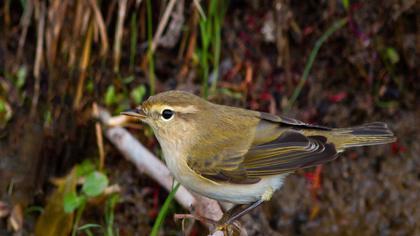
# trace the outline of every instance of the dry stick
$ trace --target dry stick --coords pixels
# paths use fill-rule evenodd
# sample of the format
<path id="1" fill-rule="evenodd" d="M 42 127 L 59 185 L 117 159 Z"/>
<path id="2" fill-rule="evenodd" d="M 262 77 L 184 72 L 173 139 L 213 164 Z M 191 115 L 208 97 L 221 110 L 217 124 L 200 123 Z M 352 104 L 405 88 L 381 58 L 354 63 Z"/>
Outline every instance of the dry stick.
<path id="1" fill-rule="evenodd" d="M 37 43 L 35 60 L 34 71 L 35 82 L 34 85 L 34 95 L 32 101 L 31 110 L 30 115 L 33 116 L 35 115 L 36 109 L 38 102 L 40 94 L 40 73 L 41 65 L 43 58 L 43 46 L 44 42 L 45 20 L 46 8 L 44 2 L 38 2 L 37 5 L 37 10 L 39 21 L 37 32 Z"/>
<path id="2" fill-rule="evenodd" d="M 31 18 L 32 16 L 34 5 L 33 6 L 33 1 L 27 1 L 26 3 L 24 14 L 20 23 L 22 30 L 19 40 L 18 49 L 18 53 L 17 53 L 19 61 L 22 57 L 23 51 L 23 48 L 25 44 L 27 34 L 30 23 Z"/>
<path id="3" fill-rule="evenodd" d="M 190 25 L 191 32 L 190 34 L 187 51 L 184 58 L 182 66 L 177 75 L 177 79 L 178 81 L 186 76 L 187 76 L 190 62 L 196 48 L 197 38 L 197 26 L 199 17 L 198 12 L 194 7 L 192 10 L 192 17 Z"/>
<path id="4" fill-rule="evenodd" d="M 75 99 L 73 105 L 74 109 L 79 109 L 82 98 L 86 76 L 86 71 L 88 67 L 90 58 L 91 50 L 91 45 L 93 34 L 93 24 L 92 22 L 89 26 L 88 32 L 86 37 L 84 46 L 83 50 L 82 59 L 80 65 L 80 72 L 76 93 Z"/>
<path id="5" fill-rule="evenodd" d="M 107 36 L 105 24 L 103 18 L 96 1 L 95 0 L 91 0 L 89 1 L 95 15 L 95 20 L 99 29 L 102 45 L 101 52 L 101 56 L 105 56 L 105 55 L 107 52 L 109 47 L 108 38 Z"/>
<path id="6" fill-rule="evenodd" d="M 100 159 L 99 166 L 99 170 L 102 170 L 104 166 L 105 158 L 104 148 L 103 139 L 103 135 L 101 127 L 100 122 L 95 122 L 95 129 L 97 141 L 97 144 L 99 152 L 99 161 Z M 98 116 L 99 111 L 96 103 L 93 103 L 92 108 L 94 116 Z"/>
<path id="7" fill-rule="evenodd" d="M 79 0 L 76 7 L 74 20 L 72 24 L 72 33 L 70 37 L 71 42 L 69 48 L 69 57 L 67 65 L 68 67 L 73 68 L 75 64 L 76 58 L 76 51 L 78 44 L 78 40 L 79 36 L 81 33 L 82 18 L 84 11 L 82 10 L 86 10 L 83 6 L 83 5 Z"/>
<path id="8" fill-rule="evenodd" d="M 69 0 L 65 0 L 61 1 L 55 1 L 50 4 L 49 5 L 48 13 L 47 13 L 49 25 L 46 29 L 46 45 L 49 45 L 46 48 L 46 58 L 49 66 L 53 65 L 56 57 L 60 34 L 66 13 Z"/>
<path id="9" fill-rule="evenodd" d="M 145 173 L 157 182 L 167 190 L 171 191 L 173 182 L 173 178 L 169 171 L 163 163 L 146 148 L 125 129 L 120 127 L 108 127 L 105 131 L 105 136 L 116 146 L 126 159 L 135 164 L 138 170 Z M 194 195 L 187 190 L 182 185 L 176 193 L 175 198 L 179 204 L 186 209 L 191 210 L 191 206 L 199 215 L 217 221 L 222 217 L 222 211 L 217 201 Z M 102 108 L 98 107 L 98 117 L 104 124 L 109 125 L 108 121 L 112 119 L 109 113 Z"/>
<path id="10" fill-rule="evenodd" d="M 181 34 L 182 28 L 184 24 L 184 0 L 178 0 L 175 9 L 171 15 L 172 19 L 168 26 L 166 31 L 164 35 L 163 34 L 158 42 L 159 46 L 160 45 L 167 48 L 173 48 L 178 41 L 178 40 Z"/>
<path id="11" fill-rule="evenodd" d="M 152 54 L 155 50 L 162 34 L 166 26 L 170 15 L 172 11 L 175 4 L 176 0 L 170 0 L 170 1 L 167 6 L 161 20 L 159 24 L 156 32 L 153 39 L 151 47 L 151 52 Z"/>
<path id="12" fill-rule="evenodd" d="M 119 66 L 121 54 L 121 44 L 123 32 L 123 25 L 127 7 L 127 0 L 120 0 L 119 3 L 118 17 L 117 24 L 117 29 L 115 34 L 114 45 L 114 72 L 118 72 L 119 70 Z"/>

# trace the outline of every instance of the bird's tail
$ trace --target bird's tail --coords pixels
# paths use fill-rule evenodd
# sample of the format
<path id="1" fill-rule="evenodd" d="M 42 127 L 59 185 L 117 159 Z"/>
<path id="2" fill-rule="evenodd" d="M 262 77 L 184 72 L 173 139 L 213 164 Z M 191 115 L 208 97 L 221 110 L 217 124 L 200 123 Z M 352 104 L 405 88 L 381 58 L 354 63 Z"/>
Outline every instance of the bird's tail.
<path id="1" fill-rule="evenodd" d="M 395 142 L 396 138 L 393 133 L 389 128 L 387 124 L 382 122 L 373 122 L 354 127 L 346 128 L 339 128 L 333 130 L 334 136 L 337 135 L 338 141 L 336 145 L 338 150 L 343 150 L 351 147 L 366 146 L 384 144 Z"/>

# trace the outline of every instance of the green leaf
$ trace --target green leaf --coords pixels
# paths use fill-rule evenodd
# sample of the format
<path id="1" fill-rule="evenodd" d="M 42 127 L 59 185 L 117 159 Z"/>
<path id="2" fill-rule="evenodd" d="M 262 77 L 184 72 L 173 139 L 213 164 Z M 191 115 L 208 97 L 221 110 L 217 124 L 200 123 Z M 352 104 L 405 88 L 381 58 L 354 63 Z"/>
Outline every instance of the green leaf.
<path id="1" fill-rule="evenodd" d="M 342 0 L 341 2 L 345 9 L 348 10 L 350 4 L 350 0 Z"/>
<path id="2" fill-rule="evenodd" d="M 105 103 L 108 107 L 109 106 L 115 103 L 116 101 L 116 94 L 115 89 L 113 85 L 109 85 L 111 86 L 108 86 L 105 96 Z"/>
<path id="3" fill-rule="evenodd" d="M 395 64 L 399 62 L 400 58 L 398 52 L 392 47 L 387 47 L 386 49 L 386 53 L 387 57 L 392 64 Z"/>
<path id="4" fill-rule="evenodd" d="M 125 84 L 129 84 L 134 81 L 135 77 L 132 75 L 131 75 L 127 77 L 122 80 L 123 83 Z"/>
<path id="5" fill-rule="evenodd" d="M 28 215 L 34 212 L 36 212 L 40 214 L 42 214 L 44 212 L 44 208 L 40 206 L 30 206 L 26 208 L 24 212 L 25 215 Z"/>
<path id="6" fill-rule="evenodd" d="M 114 233 L 114 226 L 113 228 L 114 223 L 115 213 L 115 207 L 119 201 L 120 197 L 118 194 L 113 194 L 107 201 L 105 207 L 105 219 L 106 231 L 105 235 L 110 236 L 115 235 L 119 235 Z"/>
<path id="7" fill-rule="evenodd" d="M 84 176 L 94 171 L 95 169 L 95 165 L 89 160 L 84 160 L 82 163 L 76 166 L 76 175 L 79 177 Z"/>
<path id="8" fill-rule="evenodd" d="M 222 88 L 218 90 L 220 91 L 219 92 L 235 99 L 238 99 L 239 100 L 243 98 L 243 95 L 241 93 L 232 91 L 226 88 Z"/>
<path id="9" fill-rule="evenodd" d="M 105 189 L 108 185 L 108 178 L 102 173 L 98 171 L 94 171 L 86 176 L 85 181 L 82 187 L 82 191 L 88 196 L 91 197 L 95 197 L 101 194 Z"/>
<path id="10" fill-rule="evenodd" d="M 85 199 L 83 196 L 78 196 L 75 191 L 73 191 L 66 193 L 64 196 L 64 212 L 67 213 L 71 213 L 81 205 L 82 205 Z"/>
<path id="11" fill-rule="evenodd" d="M 26 9 L 27 5 L 27 0 L 20 0 L 21 5 L 23 9 Z"/>
<path id="12" fill-rule="evenodd" d="M 48 110 L 44 112 L 44 124 L 47 126 L 51 125 L 52 121 L 52 114 L 50 110 Z"/>
<path id="13" fill-rule="evenodd" d="M 136 104 L 138 104 L 142 102 L 146 92 L 146 89 L 144 85 L 140 85 L 138 86 L 132 90 L 130 94 L 132 99 L 133 99 Z"/>
<path id="14" fill-rule="evenodd" d="M 17 75 L 16 87 L 20 89 L 21 88 L 23 87 L 26 81 L 27 74 L 27 70 L 25 66 L 23 66 L 19 68 L 16 75 Z"/>
<path id="15" fill-rule="evenodd" d="M 86 87 L 86 91 L 89 93 L 92 93 L 94 90 L 95 85 L 93 80 L 94 79 L 90 78 L 87 83 Z"/>
<path id="16" fill-rule="evenodd" d="M 0 113 L 7 111 L 6 110 L 6 106 L 4 101 L 0 99 Z"/>
<path id="17" fill-rule="evenodd" d="M 102 228 L 102 226 L 98 224 L 95 224 L 91 223 L 89 224 L 85 224 L 77 228 L 79 229 L 76 229 L 80 231 L 92 228 Z"/>

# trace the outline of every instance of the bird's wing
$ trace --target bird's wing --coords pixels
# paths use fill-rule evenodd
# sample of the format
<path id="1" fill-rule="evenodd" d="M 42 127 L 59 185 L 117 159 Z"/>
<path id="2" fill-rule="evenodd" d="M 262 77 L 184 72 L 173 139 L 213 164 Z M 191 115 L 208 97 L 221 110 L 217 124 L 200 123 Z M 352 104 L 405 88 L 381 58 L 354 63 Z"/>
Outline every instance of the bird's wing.
<path id="1" fill-rule="evenodd" d="M 246 170 L 247 176 L 252 177 L 259 177 L 272 175 L 276 175 L 293 171 L 297 169 L 309 167 L 324 163 L 335 159 L 337 153 L 334 144 L 326 142 L 326 138 L 322 136 L 306 136 L 300 132 L 289 129 L 285 131 L 277 138 L 271 141 L 251 147 L 245 155 L 244 160 L 242 164 Z"/>
<path id="2" fill-rule="evenodd" d="M 283 127 L 300 128 L 304 128 L 320 130 L 332 130 L 331 128 L 323 126 L 318 125 L 310 124 L 291 118 L 283 116 L 277 116 L 269 113 L 259 112 L 259 117 L 261 120 L 260 124 L 269 123 L 275 124 L 279 124 Z"/>
<path id="3" fill-rule="evenodd" d="M 259 182 L 260 178 L 255 178 L 248 176 L 242 164 L 244 161 L 244 154 L 248 151 L 248 147 L 243 150 L 243 145 L 238 145 L 238 143 L 227 141 L 229 140 L 225 140 L 216 144 L 207 144 L 206 147 L 207 152 L 199 152 L 199 148 L 191 152 L 187 158 L 187 165 L 198 174 L 202 175 L 204 177 L 212 180 L 218 182 L 222 181 L 223 182 L 239 183 L 246 184 Z"/>
<path id="4" fill-rule="evenodd" d="M 337 152 L 333 144 L 327 143 L 327 139 L 322 136 L 306 136 L 298 130 L 304 128 L 328 130 L 329 128 L 307 124 L 296 120 L 283 118 L 269 115 L 262 113 L 260 122 L 257 127 L 257 132 L 253 144 L 246 151 L 242 151 L 240 147 L 231 146 L 236 143 L 233 139 L 232 143 L 225 143 L 225 147 L 218 150 L 218 155 L 215 154 L 204 161 L 197 162 L 200 158 L 191 155 L 187 160 L 188 165 L 199 174 L 206 178 L 216 181 L 225 181 L 233 183 L 246 184 L 258 182 L 262 177 L 290 172 L 300 168 L 309 167 L 327 162 L 335 158 L 337 154 Z"/>

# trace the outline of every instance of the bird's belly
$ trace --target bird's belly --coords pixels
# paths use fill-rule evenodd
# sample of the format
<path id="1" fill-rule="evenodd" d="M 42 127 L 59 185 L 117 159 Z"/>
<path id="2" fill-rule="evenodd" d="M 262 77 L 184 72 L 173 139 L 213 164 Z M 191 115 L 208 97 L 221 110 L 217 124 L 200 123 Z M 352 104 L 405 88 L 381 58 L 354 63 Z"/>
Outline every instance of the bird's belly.
<path id="1" fill-rule="evenodd" d="M 280 175 L 278 176 L 273 176 L 262 178 L 258 183 L 252 184 L 242 184 L 220 183 L 214 182 L 210 180 L 203 181 L 191 180 L 184 181 L 185 176 L 181 177 L 179 181 L 187 188 L 193 191 L 212 199 L 239 204 L 246 204 L 254 202 L 265 198 L 265 195 L 269 194 L 271 199 L 271 194 L 282 186 L 283 180 L 285 176 Z M 187 182 L 184 184 L 181 182 Z"/>
<path id="2" fill-rule="evenodd" d="M 264 177 L 258 183 L 252 184 L 235 184 L 223 182 L 216 182 L 203 177 L 191 169 L 182 159 L 177 157 L 175 153 L 166 153 L 164 148 L 164 155 L 166 164 L 168 168 L 178 182 L 188 189 L 199 194 L 215 200 L 224 201 L 239 204 L 247 204 L 261 199 L 268 192 L 272 192 L 278 189 L 282 186 L 284 178 L 286 174 Z"/>
<path id="3" fill-rule="evenodd" d="M 196 174 L 190 168 L 189 170 L 193 172 L 174 173 L 175 179 L 188 189 L 199 194 L 212 199 L 239 204 L 245 204 L 254 202 L 264 198 L 263 196 L 269 193 L 271 198 L 271 193 L 281 187 L 284 179 L 285 175 L 270 176 L 261 179 L 258 183 L 252 184 L 235 184 L 224 182 L 219 183 L 208 179 Z"/>

